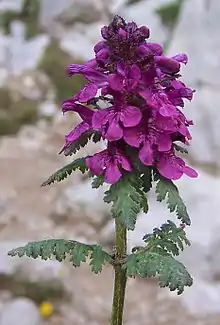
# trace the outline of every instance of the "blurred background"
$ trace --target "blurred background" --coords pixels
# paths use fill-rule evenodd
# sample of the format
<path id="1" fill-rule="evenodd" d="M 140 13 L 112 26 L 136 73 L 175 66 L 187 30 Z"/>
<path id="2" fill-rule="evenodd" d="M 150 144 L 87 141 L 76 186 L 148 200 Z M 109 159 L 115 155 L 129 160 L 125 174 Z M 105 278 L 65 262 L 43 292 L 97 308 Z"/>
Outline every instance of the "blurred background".
<path id="1" fill-rule="evenodd" d="M 74 239 L 89 243 L 100 242 L 106 247 L 112 247 L 114 240 L 112 233 L 113 226 L 108 206 L 101 201 L 105 189 L 92 190 L 88 179 L 76 173 L 62 183 L 46 188 L 40 188 L 40 184 L 57 169 L 72 159 L 57 155 L 64 142 L 64 137 L 78 121 L 73 113 L 63 116 L 61 112 L 61 101 L 72 96 L 84 85 L 84 79 L 76 76 L 69 81 L 65 74 L 67 64 L 84 62 L 93 56 L 93 47 L 100 37 L 100 27 L 108 23 L 115 12 L 140 25 L 147 25 L 151 30 L 151 40 L 162 43 L 169 57 L 185 51 L 189 57 L 188 66 L 183 68 L 184 82 L 196 90 L 195 99 L 185 107 L 185 114 L 194 120 L 195 125 L 192 129 L 193 140 L 187 160 L 200 172 L 197 180 L 184 178 L 178 182 L 181 194 L 185 201 L 192 219 L 192 227 L 187 231 L 192 244 L 180 257 L 194 277 L 194 285 L 179 297 L 165 289 L 158 289 L 155 280 L 129 280 L 125 311 L 125 324 L 134 325 L 211 325 L 220 323 L 220 153 L 220 0 L 214 0 L 0 0 L 0 325 L 26 325 L 107 324 L 111 306 L 113 273 L 107 266 L 100 276 L 92 275 L 86 265 L 78 269 L 72 269 L 67 263 L 62 265 L 55 261 L 44 262 L 37 260 L 10 258 L 6 255 L 8 250 L 31 241 L 54 237 Z M 150 214 L 139 216 L 136 231 L 129 233 L 129 249 L 134 245 L 141 244 L 141 238 L 155 226 L 159 226 L 167 219 L 175 220 L 175 216 L 170 216 L 162 204 L 156 204 L 154 193 L 150 193 Z M 90 144 L 77 155 L 94 152 L 98 147 Z"/>

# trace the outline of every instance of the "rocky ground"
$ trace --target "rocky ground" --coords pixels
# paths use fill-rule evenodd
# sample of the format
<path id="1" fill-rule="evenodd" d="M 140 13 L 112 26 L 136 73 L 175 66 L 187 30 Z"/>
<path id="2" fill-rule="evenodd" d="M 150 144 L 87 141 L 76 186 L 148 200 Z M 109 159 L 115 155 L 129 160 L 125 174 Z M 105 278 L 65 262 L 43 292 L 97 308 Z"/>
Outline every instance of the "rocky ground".
<path id="1" fill-rule="evenodd" d="M 192 0 L 179 0 L 175 1 L 165 0 L 113 0 L 109 1 L 75 0 L 56 1 L 52 0 L 1 0 L 0 5 L 0 85 L 0 293 L 0 325 L 15 325 L 19 316 L 19 325 L 61 324 L 104 324 L 108 323 L 111 305 L 113 273 L 110 267 L 106 267 L 100 276 L 91 275 L 88 266 L 73 270 L 66 262 L 63 266 L 56 261 L 44 262 L 37 260 L 10 258 L 6 255 L 8 250 L 29 241 L 54 237 L 71 238 L 86 242 L 98 242 L 110 248 L 113 243 L 112 224 L 108 207 L 102 201 L 103 189 L 91 190 L 89 180 L 76 172 L 65 182 L 41 189 L 40 184 L 58 168 L 67 163 L 70 159 L 57 154 L 63 144 L 63 137 L 77 121 L 75 116 L 68 115 L 63 117 L 60 111 L 60 104 L 63 99 L 72 95 L 85 83 L 80 77 L 68 82 L 65 75 L 66 64 L 74 62 L 82 62 L 92 56 L 92 46 L 99 38 L 99 29 L 116 12 L 141 24 L 145 24 L 152 28 L 152 39 L 163 43 L 169 55 L 184 51 L 188 53 L 190 59 L 188 67 L 184 72 L 184 81 L 197 90 L 194 102 L 186 108 L 186 113 L 197 122 L 192 131 L 194 138 L 189 158 L 199 172 L 198 180 L 182 179 L 178 184 L 193 221 L 192 226 L 188 232 L 192 245 L 181 257 L 193 275 L 196 283 L 179 298 L 164 289 L 158 289 L 154 280 L 129 280 L 125 311 L 125 324 L 213 325 L 220 323 L 220 239 L 219 235 L 220 223 L 218 216 L 220 209 L 220 167 L 219 122 L 218 107 L 220 103 L 218 74 L 220 70 L 219 57 L 220 48 L 219 31 L 220 4 L 216 1 Z M 167 218 L 172 218 L 161 204 L 156 204 L 154 193 L 150 193 L 150 215 L 140 215 L 135 232 L 129 232 L 129 247 L 140 244 L 142 236 L 155 226 L 159 226 Z M 54 305 L 54 312 L 50 318 L 42 319 L 39 307 L 45 300 Z M 90 143 L 79 155 L 95 151 L 96 147 Z"/>

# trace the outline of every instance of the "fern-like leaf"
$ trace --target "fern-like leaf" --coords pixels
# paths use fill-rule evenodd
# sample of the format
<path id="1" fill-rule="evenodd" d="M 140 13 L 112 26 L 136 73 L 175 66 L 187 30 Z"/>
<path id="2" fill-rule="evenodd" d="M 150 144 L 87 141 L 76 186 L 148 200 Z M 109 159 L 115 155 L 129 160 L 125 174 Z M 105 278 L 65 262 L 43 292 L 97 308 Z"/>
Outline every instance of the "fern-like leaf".
<path id="1" fill-rule="evenodd" d="M 105 176 L 102 175 L 94 177 L 91 186 L 92 184 L 92 188 L 98 188 L 104 184 L 104 177 Z"/>
<path id="2" fill-rule="evenodd" d="M 90 131 L 86 132 L 79 137 L 79 139 L 75 140 L 69 147 L 64 150 L 64 155 L 66 156 L 70 156 L 74 154 L 81 149 L 81 148 L 86 146 L 90 140 L 91 140 L 96 143 L 100 141 L 101 139 L 101 135 L 99 132 L 93 131 Z"/>
<path id="3" fill-rule="evenodd" d="M 45 182 L 43 182 L 41 186 L 46 186 L 51 184 L 55 182 L 59 182 L 63 180 L 69 176 L 74 171 L 78 169 L 79 170 L 84 174 L 87 169 L 87 167 L 85 163 L 85 158 L 79 158 L 77 159 L 63 167 L 50 176 Z"/>
<path id="4" fill-rule="evenodd" d="M 159 283 L 160 287 L 168 287 L 172 291 L 177 290 L 177 295 L 181 294 L 184 290 L 184 286 L 191 286 L 193 282 L 192 278 L 186 269 L 185 266 L 171 256 L 162 255 L 157 253 L 151 252 L 140 252 L 138 253 L 134 253 L 128 256 L 126 262 L 123 267 L 127 269 L 126 270 L 127 276 L 139 276 L 143 278 L 148 277 L 152 277 L 159 276 Z"/>
<path id="5" fill-rule="evenodd" d="M 184 154 L 188 154 L 188 150 L 185 148 L 179 145 L 178 146 L 175 142 L 174 147 L 174 149 L 179 152 Z"/>
<path id="6" fill-rule="evenodd" d="M 111 207 L 112 214 L 114 218 L 119 218 L 123 225 L 129 230 L 134 230 L 136 221 L 137 215 L 142 209 L 146 212 L 148 211 L 148 203 L 145 194 L 142 190 L 140 184 L 141 181 L 136 174 L 132 173 L 124 175 L 118 182 L 112 185 L 109 190 L 105 192 L 104 201 L 108 203 L 112 203 L 112 209 Z"/>
<path id="7" fill-rule="evenodd" d="M 158 228 L 153 229 L 153 233 L 152 234 L 148 234 L 143 237 L 143 239 L 147 245 L 146 246 L 146 250 L 152 252 L 159 253 L 164 255 L 168 254 L 172 255 L 177 256 L 181 253 L 179 252 L 184 250 L 184 244 L 190 246 L 190 243 L 186 236 L 185 230 L 180 227 L 177 227 L 172 221 L 168 220 L 167 222 L 162 225 L 160 229 Z"/>
<path id="8" fill-rule="evenodd" d="M 182 199 L 179 194 L 179 192 L 175 184 L 170 180 L 164 178 L 158 174 L 154 174 L 154 181 L 158 180 L 156 187 L 156 189 L 157 201 L 161 202 L 165 199 L 167 206 L 171 213 L 175 212 L 177 216 L 184 224 L 188 225 L 192 224 L 185 205 Z"/>
<path id="9" fill-rule="evenodd" d="M 86 262 L 87 258 L 89 258 L 91 267 L 94 273 L 98 273 L 102 271 L 102 267 L 108 262 L 111 262 L 111 257 L 108 253 L 103 250 L 101 246 L 97 245 L 89 245 L 81 243 L 76 241 L 60 239 L 53 239 L 49 240 L 45 240 L 37 242 L 29 242 L 26 246 L 13 249 L 7 254 L 10 256 L 17 256 L 21 257 L 25 255 L 31 257 L 35 259 L 39 257 L 45 260 L 55 257 L 59 262 L 64 261 L 68 255 L 70 261 L 74 267 L 79 267 L 82 262 Z"/>

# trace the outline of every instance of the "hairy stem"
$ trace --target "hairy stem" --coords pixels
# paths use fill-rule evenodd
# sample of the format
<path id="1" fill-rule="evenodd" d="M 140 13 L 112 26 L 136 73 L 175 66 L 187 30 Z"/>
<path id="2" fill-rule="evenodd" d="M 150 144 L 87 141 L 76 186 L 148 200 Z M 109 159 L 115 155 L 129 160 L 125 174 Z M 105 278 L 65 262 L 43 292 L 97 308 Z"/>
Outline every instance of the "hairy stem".
<path id="1" fill-rule="evenodd" d="M 114 268 L 115 275 L 114 286 L 113 301 L 111 321 L 111 325 L 122 325 L 125 295 L 126 283 L 127 278 L 126 277 L 126 271 L 122 269 L 122 265 L 115 265 Z M 115 221 L 116 248 L 116 259 L 120 260 L 125 258 L 127 251 L 127 232 L 125 228 L 123 226 L 116 218 Z"/>

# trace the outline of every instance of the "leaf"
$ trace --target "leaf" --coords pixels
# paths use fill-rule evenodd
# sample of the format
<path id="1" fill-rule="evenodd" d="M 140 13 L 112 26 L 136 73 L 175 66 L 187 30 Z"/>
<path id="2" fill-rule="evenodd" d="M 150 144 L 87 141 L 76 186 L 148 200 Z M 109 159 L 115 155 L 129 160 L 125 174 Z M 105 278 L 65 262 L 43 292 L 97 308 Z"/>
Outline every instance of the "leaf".
<path id="1" fill-rule="evenodd" d="M 164 256 L 160 254 L 151 252 L 138 252 L 140 253 L 135 253 L 128 256 L 126 262 L 123 267 L 127 269 L 126 270 L 127 276 L 139 276 L 143 278 L 148 277 L 152 277 L 158 276 L 159 283 L 160 287 L 169 287 L 170 291 L 175 291 L 176 289 L 178 295 L 184 292 L 184 286 L 192 286 L 193 280 L 183 264 L 176 260 L 171 256 Z"/>
<path id="2" fill-rule="evenodd" d="M 167 222 L 162 225 L 160 229 L 158 228 L 153 229 L 153 233 L 152 234 L 148 234 L 143 237 L 143 239 L 147 245 L 146 246 L 145 251 L 147 251 L 164 254 L 165 255 L 171 254 L 177 257 L 184 248 L 184 244 L 190 246 L 190 243 L 186 236 L 185 232 L 181 227 L 177 227 L 172 221 L 168 220 Z"/>
<path id="3" fill-rule="evenodd" d="M 103 175 L 99 175 L 101 176 L 94 177 L 92 183 L 92 188 L 98 188 L 104 184 L 104 177 Z"/>
<path id="4" fill-rule="evenodd" d="M 55 181 L 59 182 L 63 180 L 73 173 L 72 172 L 78 169 L 79 170 L 84 174 L 87 169 L 85 162 L 85 158 L 79 158 L 77 159 L 65 166 L 60 169 L 50 176 L 47 181 L 43 182 L 41 186 L 46 186 L 51 184 L 55 182 Z"/>
<path id="5" fill-rule="evenodd" d="M 184 224 L 188 225 L 192 224 L 185 205 L 182 199 L 179 194 L 179 192 L 175 184 L 170 180 L 166 179 L 161 176 L 157 174 L 155 180 L 158 179 L 160 180 L 157 182 L 156 189 L 157 201 L 161 202 L 165 199 L 167 206 L 171 213 L 175 212 L 177 216 Z"/>
<path id="6" fill-rule="evenodd" d="M 174 144 L 174 148 L 175 150 L 180 152 L 184 154 L 188 154 L 188 150 L 185 148 L 176 144 L 175 142 Z"/>
<path id="7" fill-rule="evenodd" d="M 101 135 L 99 132 L 95 131 L 89 131 L 87 132 L 86 132 L 79 137 L 79 139 L 75 140 L 69 147 L 64 150 L 64 155 L 66 156 L 70 156 L 74 154 L 83 147 L 85 147 L 88 143 L 91 140 L 96 143 L 100 141 L 101 139 Z"/>
<path id="8" fill-rule="evenodd" d="M 29 242 L 26 246 L 13 249 L 7 254 L 12 257 L 17 256 L 21 257 L 25 255 L 31 257 L 35 259 L 39 257 L 45 260 L 52 258 L 53 256 L 60 262 L 66 259 L 68 254 L 70 261 L 74 267 L 79 267 L 82 262 L 86 262 L 87 258 L 90 258 L 90 263 L 92 270 L 92 272 L 97 273 L 101 272 L 103 267 L 106 263 L 111 261 L 111 257 L 108 253 L 103 250 L 101 246 L 97 245 L 89 245 L 81 243 L 76 241 L 60 239 L 52 239 L 36 242 Z"/>
<path id="9" fill-rule="evenodd" d="M 139 212 L 143 209 L 144 213 L 148 211 L 148 204 L 146 196 L 142 190 L 140 185 L 141 181 L 136 174 L 132 173 L 124 175 L 118 182 L 112 185 L 109 190 L 105 192 L 104 201 L 108 203 L 112 203 L 111 211 L 114 218 L 119 218 L 123 225 L 129 230 L 134 230 L 137 216 Z"/>
<path id="10" fill-rule="evenodd" d="M 93 272 L 97 274 L 97 273 L 101 272 L 102 268 L 102 266 L 106 264 L 108 262 L 110 262 L 111 258 L 109 254 L 104 251 L 101 246 L 95 245 L 93 248 L 91 255 L 91 259 L 90 264 L 91 267 Z"/>
<path id="11" fill-rule="evenodd" d="M 141 172 L 142 170 L 143 174 L 141 177 L 142 182 L 143 186 L 143 189 L 145 193 L 148 193 L 152 187 L 152 169 L 153 168 L 144 166 L 143 168 L 142 166 Z"/>

